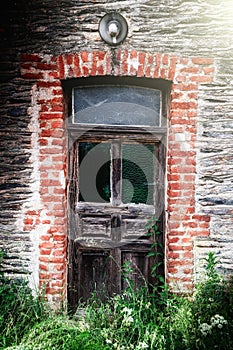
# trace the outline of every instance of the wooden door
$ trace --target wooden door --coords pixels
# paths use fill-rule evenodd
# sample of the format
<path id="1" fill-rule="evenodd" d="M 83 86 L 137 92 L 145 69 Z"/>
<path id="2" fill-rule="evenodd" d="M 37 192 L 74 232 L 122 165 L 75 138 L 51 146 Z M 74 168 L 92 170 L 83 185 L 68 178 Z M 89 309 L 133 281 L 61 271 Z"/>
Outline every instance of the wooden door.
<path id="1" fill-rule="evenodd" d="M 119 293 L 128 286 L 123 276 L 122 269 L 129 264 L 131 269 L 128 276 L 136 288 L 146 282 L 153 283 L 154 279 L 151 272 L 152 267 L 155 263 L 155 257 L 148 257 L 153 241 L 147 234 L 147 223 L 153 218 L 160 219 L 162 231 L 164 200 L 164 169 L 166 130 L 165 88 L 160 90 L 153 87 L 139 87 L 137 79 L 136 86 L 120 85 L 110 83 L 106 85 L 86 85 L 72 89 L 72 118 L 68 119 L 69 145 L 69 182 L 68 191 L 69 219 L 68 270 L 68 300 L 70 305 L 75 307 L 79 300 L 87 300 L 94 293 L 103 298 L 114 293 Z M 154 86 L 154 82 L 149 83 Z"/>
<path id="2" fill-rule="evenodd" d="M 114 293 L 119 293 L 127 287 L 126 281 L 123 277 L 122 270 L 126 265 L 130 265 L 131 272 L 127 275 L 136 288 L 147 282 L 154 283 L 156 279 L 152 276 L 151 269 L 156 262 L 158 257 L 148 257 L 153 242 L 148 233 L 148 222 L 155 218 L 163 220 L 163 176 L 162 145 L 158 140 L 142 138 L 135 140 L 135 134 L 133 138 L 128 134 L 114 138 L 110 135 L 100 137 L 96 140 L 92 137 L 82 138 L 74 142 L 71 160 L 72 173 L 71 190 L 73 194 L 73 218 L 72 223 L 73 237 L 70 247 L 71 264 L 69 281 L 70 289 L 70 303 L 75 305 L 80 300 L 87 300 L 94 293 L 103 298 Z"/>

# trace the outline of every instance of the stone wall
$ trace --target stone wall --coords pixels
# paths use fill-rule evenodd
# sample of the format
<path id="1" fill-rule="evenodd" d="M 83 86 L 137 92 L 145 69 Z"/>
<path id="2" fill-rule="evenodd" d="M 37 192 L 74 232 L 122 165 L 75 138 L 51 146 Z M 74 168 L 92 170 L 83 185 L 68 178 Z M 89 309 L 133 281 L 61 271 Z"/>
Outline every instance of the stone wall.
<path id="1" fill-rule="evenodd" d="M 43 57 L 43 64 L 48 64 L 52 57 L 83 52 L 106 52 L 115 58 L 116 50 L 107 46 L 100 38 L 98 31 L 98 22 L 106 12 L 116 10 L 126 18 L 129 26 L 129 32 L 125 42 L 120 46 L 121 52 L 142 52 L 154 55 L 160 54 L 169 57 L 183 57 L 186 67 L 192 68 L 193 59 L 201 57 L 215 59 L 208 74 L 214 74 L 214 80 L 204 80 L 198 87 L 198 106 L 195 149 L 197 153 L 195 169 L 196 173 L 195 211 L 198 215 L 195 220 L 206 218 L 206 229 L 210 229 L 208 237 L 194 238 L 195 267 L 199 265 L 200 259 L 210 250 L 214 250 L 221 260 L 223 269 L 231 273 L 233 266 L 233 240 L 231 232 L 233 212 L 232 191 L 233 163 L 232 158 L 233 80 L 232 76 L 233 62 L 233 25 L 232 17 L 233 5 L 230 0 L 220 1 L 205 0 L 200 2 L 176 0 L 157 1 L 151 0 L 107 1 L 43 1 L 9 0 L 1 11 L 1 108 L 1 181 L 0 185 L 1 221 L 1 246 L 8 251 L 8 258 L 5 262 L 5 271 L 19 275 L 32 271 L 32 282 L 38 283 L 39 255 L 39 241 L 46 225 L 50 225 L 41 205 L 40 170 L 38 128 L 39 107 L 36 98 L 38 94 L 36 82 L 40 77 L 41 72 L 37 71 L 38 75 L 24 76 L 21 69 L 27 69 L 25 57 Z M 192 79 L 192 71 L 183 71 L 183 79 Z M 45 71 L 45 65 L 38 70 Z"/>

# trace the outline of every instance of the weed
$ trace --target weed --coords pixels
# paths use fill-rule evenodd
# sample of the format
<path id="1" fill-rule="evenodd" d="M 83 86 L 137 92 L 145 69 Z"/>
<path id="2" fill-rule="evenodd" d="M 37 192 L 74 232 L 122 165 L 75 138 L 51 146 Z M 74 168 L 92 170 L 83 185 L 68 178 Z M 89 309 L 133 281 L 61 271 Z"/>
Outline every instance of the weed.
<path id="1" fill-rule="evenodd" d="M 31 290 L 28 286 L 28 283 L 22 279 L 13 279 L 9 278 L 2 272 L 0 276 L 0 349 L 4 349 L 8 345 L 18 344 L 23 336 L 33 325 L 47 316 L 45 304 L 39 297 L 33 297 Z M 2 262 L 6 256 L 5 252 L 0 254 Z"/>
<path id="2" fill-rule="evenodd" d="M 173 295 L 165 284 L 158 289 L 157 285 L 152 291 L 146 283 L 140 288 L 136 289 L 129 277 L 131 273 L 131 267 L 127 262 L 123 267 L 123 275 L 127 282 L 127 287 L 123 293 L 109 298 L 104 302 L 95 296 L 87 302 L 82 317 L 75 317 L 64 314 L 48 314 L 40 300 L 31 296 L 26 283 L 7 280 L 2 273 L 1 277 L 0 294 L 1 298 L 0 329 L 1 348 L 6 350 L 7 345 L 15 345 L 7 348 L 9 350 L 132 350 L 207 350 L 211 349 L 222 350 L 228 350 L 233 349 L 233 279 L 226 279 L 219 275 L 216 269 L 218 261 L 212 252 L 206 259 L 206 273 L 204 279 L 197 284 L 195 292 L 192 297 Z"/>

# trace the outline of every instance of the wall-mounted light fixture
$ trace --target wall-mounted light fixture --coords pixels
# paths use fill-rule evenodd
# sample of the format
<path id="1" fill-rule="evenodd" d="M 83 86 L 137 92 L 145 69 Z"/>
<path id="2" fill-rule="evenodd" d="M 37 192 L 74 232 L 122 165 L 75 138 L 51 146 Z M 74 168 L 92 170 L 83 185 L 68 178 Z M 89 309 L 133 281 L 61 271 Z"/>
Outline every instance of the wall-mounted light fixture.
<path id="1" fill-rule="evenodd" d="M 123 42 L 123 41 L 126 37 L 128 32 L 128 26 L 126 21 L 125 18 L 118 13 L 109 13 L 105 15 L 104 15 L 102 19 L 100 20 L 99 25 L 99 32 L 101 37 L 104 41 L 110 45 L 114 46 L 118 45 Z"/>

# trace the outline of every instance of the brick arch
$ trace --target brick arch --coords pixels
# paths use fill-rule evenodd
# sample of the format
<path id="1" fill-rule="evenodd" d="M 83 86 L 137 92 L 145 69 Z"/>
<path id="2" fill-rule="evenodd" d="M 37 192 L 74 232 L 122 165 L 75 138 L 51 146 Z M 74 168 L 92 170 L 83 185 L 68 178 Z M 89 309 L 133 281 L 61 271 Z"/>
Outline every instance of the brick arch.
<path id="1" fill-rule="evenodd" d="M 193 243 L 196 236 L 209 236 L 209 217 L 195 212 L 196 139 L 198 96 L 198 86 L 202 83 L 211 83 L 213 79 L 214 67 L 212 58 L 185 58 L 167 54 L 144 52 L 134 50 L 130 51 L 118 49 L 114 53 L 107 51 L 78 52 L 54 56 L 39 54 L 21 54 L 21 78 L 28 80 L 32 80 L 35 84 L 32 90 L 36 113 L 38 128 L 36 132 L 38 136 L 36 146 L 39 150 L 39 190 L 40 204 L 24 213 L 24 231 L 39 232 L 39 286 L 46 286 L 46 292 L 49 300 L 57 301 L 66 298 L 66 285 L 67 263 L 66 259 L 67 229 L 66 176 L 66 165 L 67 143 L 65 129 L 65 105 L 61 81 L 65 79 L 95 76 L 129 76 L 171 80 L 172 86 L 169 117 L 168 122 L 167 167 L 167 195 L 166 202 L 167 216 L 166 239 L 166 278 L 171 287 L 186 290 L 193 287 L 194 258 Z"/>

